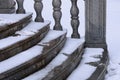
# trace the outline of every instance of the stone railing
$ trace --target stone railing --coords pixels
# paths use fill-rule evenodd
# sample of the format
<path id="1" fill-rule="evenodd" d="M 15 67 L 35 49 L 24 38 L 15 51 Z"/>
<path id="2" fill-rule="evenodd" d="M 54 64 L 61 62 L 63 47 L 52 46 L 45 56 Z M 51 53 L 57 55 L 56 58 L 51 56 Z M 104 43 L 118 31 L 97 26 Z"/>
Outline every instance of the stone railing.
<path id="1" fill-rule="evenodd" d="M 71 0 L 72 5 L 71 8 L 70 12 L 71 14 L 71 24 L 73 31 L 72 35 L 70 36 L 73 38 L 80 38 L 80 34 L 78 32 L 79 22 L 80 24 L 79 19 L 79 15 L 78 17 L 79 13 L 79 10 L 77 5 L 77 1 L 79 0 Z M 60 0 L 54 0 L 52 1 L 53 9 L 53 17 L 55 21 L 54 30 L 63 30 L 61 23 L 61 19 L 62 15 L 61 7 L 62 1 Z M 36 16 L 35 21 L 38 22 L 44 22 L 44 18 L 42 17 L 42 13 L 43 5 L 42 0 L 34 0 L 34 7 L 36 14 Z M 19 14 L 20 13 L 25 13 L 25 11 L 23 5 L 23 1 L 25 0 L 16 0 L 18 5 L 17 13 Z"/>
<path id="2" fill-rule="evenodd" d="M 84 46 L 89 47 L 101 47 L 105 49 L 107 49 L 106 40 L 106 0 L 85 0 L 85 37 L 86 45 Z M 79 9 L 77 4 L 78 2 L 78 0 L 71 0 L 71 6 L 70 10 L 71 16 L 71 24 L 73 31 L 71 37 L 74 38 L 80 38 L 80 33 L 79 35 L 78 28 L 80 23 L 79 18 Z M 63 28 L 61 24 L 61 20 L 62 14 L 61 7 L 62 1 L 60 0 L 52 0 L 53 10 L 53 17 L 55 22 L 54 27 L 53 29 L 56 30 L 62 30 Z M 34 0 L 34 7 L 36 14 L 36 16 L 35 21 L 38 22 L 44 22 L 44 18 L 42 16 L 42 11 L 44 4 L 43 5 L 42 0 Z M 16 13 L 25 13 L 25 10 L 23 6 L 24 0 L 16 0 L 18 7 L 16 11 Z M 14 2 L 14 0 L 7 0 L 10 1 Z M 1 5 L 2 3 L 0 6 L 5 7 Z M 3 0 L 0 0 L 1 1 Z"/>

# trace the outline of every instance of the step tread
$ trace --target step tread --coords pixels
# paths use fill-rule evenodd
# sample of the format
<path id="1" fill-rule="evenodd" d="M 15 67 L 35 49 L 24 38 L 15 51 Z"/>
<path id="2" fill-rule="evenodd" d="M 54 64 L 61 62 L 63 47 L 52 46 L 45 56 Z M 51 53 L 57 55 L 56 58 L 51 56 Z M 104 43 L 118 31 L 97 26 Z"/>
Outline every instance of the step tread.
<path id="1" fill-rule="evenodd" d="M 65 61 L 68 59 L 68 55 L 71 55 L 73 52 L 74 51 L 81 45 L 84 43 L 84 40 L 79 39 L 75 39 L 67 38 L 66 44 L 65 45 L 58 55 L 44 68 L 41 70 L 23 79 L 24 80 L 39 80 L 37 79 L 41 80 L 51 72 L 49 71 L 51 71 L 56 67 L 60 65 Z"/>
<path id="2" fill-rule="evenodd" d="M 32 17 L 32 13 L 27 13 L 25 14 L 0 14 L 0 39 L 2 39 L 12 35 L 17 31 L 22 29 L 23 28 L 30 22 Z"/>
<path id="3" fill-rule="evenodd" d="M 51 30 L 48 32 L 48 36 L 47 34 L 46 37 L 39 43 L 44 43 L 52 40 L 61 35 L 62 35 L 66 33 L 66 30 L 63 31 Z"/>
<path id="4" fill-rule="evenodd" d="M 0 14 L 0 30 L 1 32 L 2 28 L 7 27 L 7 25 L 10 25 L 18 22 L 28 16 L 32 14 L 33 13 L 28 13 L 24 14 Z"/>
<path id="5" fill-rule="evenodd" d="M 40 54 L 42 51 L 43 47 L 39 46 L 37 46 L 37 45 L 33 47 L 28 50 L 27 50 L 16 55 L 8 59 L 1 62 L 0 63 L 0 73 L 2 73 L 15 67 L 33 58 L 39 55 L 40 55 Z M 12 65 L 11 66 L 11 64 L 12 64 Z"/>
<path id="6" fill-rule="evenodd" d="M 43 45 L 39 46 L 41 45 L 37 45 L 31 48 L 16 55 L 8 59 L 1 62 L 0 63 L 0 73 L 2 73 L 15 67 L 22 64 L 23 63 L 24 63 L 39 55 L 42 53 L 44 46 Z M 40 42 L 37 44 L 43 44 L 47 42 L 49 42 L 54 39 L 66 33 L 65 31 L 58 31 L 50 30 L 44 39 Z M 60 35 L 54 35 L 55 34 L 56 34 L 56 32 Z M 51 37 L 51 35 L 53 35 L 55 36 L 53 37 Z M 49 39 L 46 38 L 50 37 L 49 38 Z"/>
<path id="7" fill-rule="evenodd" d="M 87 80 L 92 74 L 96 69 L 96 67 L 94 66 L 92 66 L 89 64 L 86 63 L 101 61 L 100 60 L 99 56 L 102 56 L 103 50 L 104 49 L 98 48 L 100 49 L 94 48 L 87 48 L 86 47 L 85 52 L 84 54 L 81 62 L 78 66 L 71 74 L 67 79 L 68 80 Z"/>
<path id="8" fill-rule="evenodd" d="M 32 22 L 24 28 L 22 30 L 18 31 L 15 33 L 17 36 L 10 36 L 6 38 L 2 39 L 0 39 L 0 49 L 3 49 L 9 46 L 18 42 L 26 39 L 32 36 L 36 33 L 42 28 L 47 25 L 51 23 L 48 21 L 43 22 L 45 23 L 42 23 L 38 22 L 40 23 L 36 22 Z M 39 26 L 38 27 L 38 25 L 39 25 Z"/>

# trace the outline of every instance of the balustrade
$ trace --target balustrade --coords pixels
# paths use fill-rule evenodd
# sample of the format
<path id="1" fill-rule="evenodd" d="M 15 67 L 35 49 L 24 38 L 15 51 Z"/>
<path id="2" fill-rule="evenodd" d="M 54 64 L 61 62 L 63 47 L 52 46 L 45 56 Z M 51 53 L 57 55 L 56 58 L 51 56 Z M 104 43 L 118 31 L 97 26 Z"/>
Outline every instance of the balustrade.
<path id="1" fill-rule="evenodd" d="M 44 20 L 42 16 L 42 12 L 43 6 L 42 0 L 33 0 L 35 1 L 34 6 L 34 8 L 36 12 L 36 16 L 35 21 L 38 22 L 44 22 Z"/>
<path id="2" fill-rule="evenodd" d="M 77 0 L 71 0 L 72 5 L 70 10 L 71 16 L 71 24 L 73 31 L 72 35 L 70 36 L 73 38 L 80 38 L 80 35 L 78 31 L 79 24 L 80 24 L 79 18 L 78 14 L 79 16 L 79 10 L 77 4 Z M 54 27 L 52 28 L 55 30 L 64 30 L 62 29 L 61 20 L 62 15 L 61 8 L 61 4 L 62 4 L 61 0 L 54 0 L 52 1 L 53 9 L 53 16 L 55 23 Z M 42 16 L 42 12 L 43 6 L 42 0 L 34 0 L 35 2 L 34 3 L 34 7 L 36 14 L 35 22 L 44 22 L 44 20 Z M 23 1 L 25 0 L 16 0 L 18 4 L 17 14 L 18 13 L 25 13 L 25 11 L 23 5 Z"/>
<path id="3" fill-rule="evenodd" d="M 80 36 L 78 32 L 78 28 L 80 23 L 78 18 L 79 18 L 78 14 L 79 16 L 79 10 L 77 4 L 77 0 L 71 0 L 72 6 L 70 11 L 71 15 L 71 25 L 73 29 L 73 32 L 71 36 L 73 38 L 80 38 Z"/>
<path id="4" fill-rule="evenodd" d="M 60 21 L 61 21 L 62 14 L 61 9 L 61 0 L 53 0 L 52 5 L 53 3 L 53 8 L 54 12 L 53 10 L 53 16 L 55 21 L 54 30 L 62 30 L 62 26 Z"/>
<path id="5" fill-rule="evenodd" d="M 16 13 L 25 13 L 25 8 L 24 10 L 23 4 L 24 0 L 16 0 L 18 6 L 18 10 L 17 8 Z"/>

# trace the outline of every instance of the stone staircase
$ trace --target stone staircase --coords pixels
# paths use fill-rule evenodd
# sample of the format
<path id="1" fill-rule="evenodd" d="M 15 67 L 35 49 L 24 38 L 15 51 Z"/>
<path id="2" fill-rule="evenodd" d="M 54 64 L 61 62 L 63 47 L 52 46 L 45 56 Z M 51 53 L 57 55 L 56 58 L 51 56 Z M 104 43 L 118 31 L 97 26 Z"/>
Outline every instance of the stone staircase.
<path id="1" fill-rule="evenodd" d="M 67 31 L 65 30 L 61 31 L 57 30 L 51 30 L 50 27 L 50 22 L 48 21 L 40 22 L 36 22 L 32 21 L 32 13 L 27 13 L 25 14 L 0 14 L 0 80 L 66 80 L 69 76 L 81 62 L 84 51 L 84 39 L 82 39 L 70 38 L 66 37 Z M 90 80 L 103 80 L 106 72 L 106 68 L 108 63 L 108 56 L 106 51 L 101 55 L 103 55 L 97 67 L 96 71 L 94 71 L 93 75 L 91 74 L 90 78 L 87 79 Z M 103 73 L 105 74 L 100 74 Z"/>

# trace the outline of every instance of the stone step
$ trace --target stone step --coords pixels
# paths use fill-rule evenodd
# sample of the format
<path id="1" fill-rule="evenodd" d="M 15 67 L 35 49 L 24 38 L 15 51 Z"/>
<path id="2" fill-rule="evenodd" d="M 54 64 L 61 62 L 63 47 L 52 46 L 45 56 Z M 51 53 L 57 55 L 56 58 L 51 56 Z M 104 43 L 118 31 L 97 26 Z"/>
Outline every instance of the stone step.
<path id="1" fill-rule="evenodd" d="M 84 40 L 80 39 L 75 39 L 67 38 L 66 44 L 65 45 L 59 54 L 49 63 L 46 67 L 41 70 L 38 71 L 33 74 L 32 74 L 29 76 L 21 80 L 66 80 L 67 76 L 73 71 L 78 64 L 81 59 L 82 55 L 82 54 L 84 50 L 83 47 L 84 49 Z"/>
<path id="2" fill-rule="evenodd" d="M 50 22 L 48 21 L 43 22 L 45 23 L 32 22 L 24 28 L 22 30 L 18 31 L 12 36 L 6 37 L 8 38 L 0 39 L 0 61 L 4 60 L 10 57 L 15 55 L 20 52 L 25 50 L 35 45 L 41 40 L 43 39 L 48 32 L 49 30 L 49 26 Z"/>
<path id="3" fill-rule="evenodd" d="M 99 80 L 104 80 L 107 72 L 107 68 L 109 64 L 109 58 L 108 51 L 104 50 L 103 54 L 102 52 L 102 57 L 101 57 L 99 65 L 96 67 L 96 69 L 92 74 L 87 80 L 94 80 L 92 79 Z"/>
<path id="4" fill-rule="evenodd" d="M 21 28 L 25 27 L 25 25 L 26 25 L 30 22 L 32 17 L 32 13 L 28 13 L 24 14 L 0 14 L 0 39 L 4 38 L 13 34 L 18 30 L 23 29 Z"/>
<path id="5" fill-rule="evenodd" d="M 78 66 L 71 74 L 67 79 L 68 80 L 105 80 L 103 79 L 104 71 L 106 72 L 106 69 L 103 69 L 103 65 L 100 65 L 104 63 L 100 60 L 103 58 L 104 50 L 101 48 L 86 48 L 80 64 Z M 98 68 L 99 70 L 97 70 L 97 66 L 98 67 L 100 68 Z M 105 63 L 107 61 L 106 59 Z M 97 72 L 96 73 L 96 69 L 97 71 Z M 100 67 L 101 66 L 101 69 Z"/>
<path id="6" fill-rule="evenodd" d="M 102 56 L 103 49 L 97 49 L 99 50 L 88 48 L 86 50 L 85 48 L 84 56 L 83 54 L 81 62 L 78 66 L 67 79 L 68 80 L 79 80 L 77 79 L 82 80 L 88 80 L 86 79 L 90 77 L 88 76 L 92 76 L 90 75 L 95 71 L 96 67 L 94 66 L 97 66 L 97 62 L 101 61 L 100 60 L 101 55 Z M 96 65 L 93 66 L 92 63 L 95 63 L 96 61 Z M 90 64 L 91 62 L 91 66 Z"/>
<path id="7" fill-rule="evenodd" d="M 43 40 L 33 47 L 14 56 L 9 58 L 8 59 L 1 62 L 0 63 L 0 80 L 2 79 L 3 80 L 19 80 L 24 77 L 29 75 L 29 74 L 33 73 L 39 69 L 44 67 L 46 65 L 54 58 L 64 45 L 64 44 L 66 40 L 66 31 L 58 31 L 50 30 L 46 36 Z"/>

